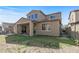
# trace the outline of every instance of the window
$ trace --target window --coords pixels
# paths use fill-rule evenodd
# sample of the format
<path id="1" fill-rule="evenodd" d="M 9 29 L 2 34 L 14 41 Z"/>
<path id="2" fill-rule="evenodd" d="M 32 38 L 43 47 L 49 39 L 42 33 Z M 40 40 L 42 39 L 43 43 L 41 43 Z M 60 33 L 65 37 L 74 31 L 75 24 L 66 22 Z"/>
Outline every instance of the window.
<path id="1" fill-rule="evenodd" d="M 42 30 L 46 30 L 46 24 L 42 24 Z"/>
<path id="2" fill-rule="evenodd" d="M 32 20 L 34 18 L 32 14 L 31 16 Z"/>
<path id="3" fill-rule="evenodd" d="M 28 19 L 30 19 L 30 16 L 28 16 Z"/>
<path id="4" fill-rule="evenodd" d="M 38 14 L 32 14 L 31 16 L 31 20 L 32 18 L 34 20 L 38 18 Z"/>
<path id="5" fill-rule="evenodd" d="M 47 30 L 47 31 L 51 30 L 51 26 L 48 24 L 42 24 L 42 30 Z"/>
<path id="6" fill-rule="evenodd" d="M 35 19 L 37 19 L 37 14 L 35 14 Z"/>
<path id="7" fill-rule="evenodd" d="M 51 30 L 51 26 L 49 25 L 47 25 L 47 30 Z"/>
<path id="8" fill-rule="evenodd" d="M 55 16 L 50 16 L 51 19 L 55 19 Z"/>

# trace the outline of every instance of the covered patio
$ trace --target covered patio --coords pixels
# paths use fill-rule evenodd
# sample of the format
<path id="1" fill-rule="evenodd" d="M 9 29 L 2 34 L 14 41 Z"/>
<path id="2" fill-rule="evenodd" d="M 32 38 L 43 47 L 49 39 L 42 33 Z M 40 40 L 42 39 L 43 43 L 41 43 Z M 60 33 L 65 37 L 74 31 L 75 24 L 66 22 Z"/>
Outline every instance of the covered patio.
<path id="1" fill-rule="evenodd" d="M 31 36 L 33 36 L 33 25 L 32 21 L 28 20 L 24 18 L 22 18 L 18 21 L 17 21 L 14 27 L 14 32 L 17 34 L 25 34 Z"/>

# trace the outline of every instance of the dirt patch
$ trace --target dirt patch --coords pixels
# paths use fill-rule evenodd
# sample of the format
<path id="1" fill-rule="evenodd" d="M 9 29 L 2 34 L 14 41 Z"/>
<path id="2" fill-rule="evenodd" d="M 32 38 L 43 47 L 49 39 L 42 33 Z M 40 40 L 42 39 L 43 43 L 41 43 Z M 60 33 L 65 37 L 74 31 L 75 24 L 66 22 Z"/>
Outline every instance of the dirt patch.
<path id="1" fill-rule="evenodd" d="M 0 44 L 0 53 L 79 53 L 79 47 L 75 46 L 72 46 L 58 49 L 46 48 L 40 47 L 36 47 L 32 46 L 28 47 L 18 45 L 12 44 Z"/>

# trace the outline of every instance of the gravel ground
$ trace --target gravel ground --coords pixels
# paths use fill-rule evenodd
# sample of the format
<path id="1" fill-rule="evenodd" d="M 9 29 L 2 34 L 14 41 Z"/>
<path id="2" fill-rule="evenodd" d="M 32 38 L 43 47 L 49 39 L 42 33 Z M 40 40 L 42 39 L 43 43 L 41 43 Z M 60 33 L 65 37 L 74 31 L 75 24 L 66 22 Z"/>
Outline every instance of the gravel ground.
<path id="1" fill-rule="evenodd" d="M 13 44 L 0 44 L 0 52 L 3 53 L 78 53 L 79 51 L 79 47 L 75 46 L 72 46 L 58 49 L 47 48 L 37 47 L 32 46 L 30 47 L 24 47 L 19 45 Z M 17 48 L 16 49 L 16 47 L 17 47 Z"/>

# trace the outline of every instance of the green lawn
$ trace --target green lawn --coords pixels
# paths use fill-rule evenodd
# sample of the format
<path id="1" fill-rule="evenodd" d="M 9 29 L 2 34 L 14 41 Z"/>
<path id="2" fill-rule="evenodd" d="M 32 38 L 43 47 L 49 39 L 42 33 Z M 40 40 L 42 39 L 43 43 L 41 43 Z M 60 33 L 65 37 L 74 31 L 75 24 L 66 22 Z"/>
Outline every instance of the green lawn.
<path id="1" fill-rule="evenodd" d="M 19 44 L 29 46 L 36 46 L 40 47 L 53 48 L 60 48 L 62 46 L 67 46 L 76 45 L 75 42 L 75 40 L 70 38 L 63 37 L 59 37 L 45 36 L 35 36 L 29 37 L 31 36 L 18 35 L 10 35 L 5 38 L 6 42 L 6 43 L 15 44 Z"/>

